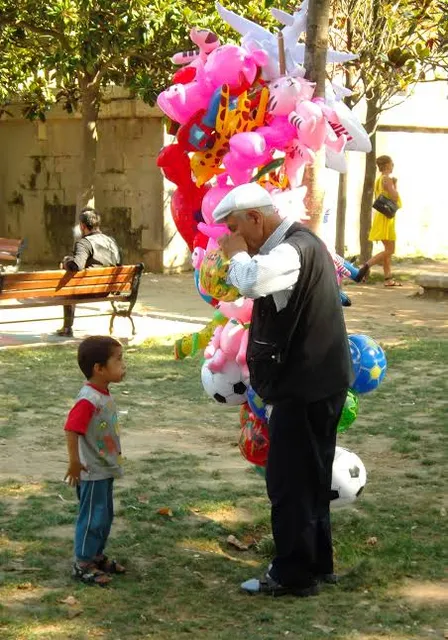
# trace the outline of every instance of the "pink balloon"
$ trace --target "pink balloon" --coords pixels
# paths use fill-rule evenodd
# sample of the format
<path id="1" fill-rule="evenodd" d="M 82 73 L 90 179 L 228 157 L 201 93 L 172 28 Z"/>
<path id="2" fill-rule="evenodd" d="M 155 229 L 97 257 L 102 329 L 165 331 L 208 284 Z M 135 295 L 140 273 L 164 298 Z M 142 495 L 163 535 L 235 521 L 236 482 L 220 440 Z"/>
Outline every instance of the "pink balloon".
<path id="1" fill-rule="evenodd" d="M 199 231 L 211 239 L 216 240 L 223 235 L 228 234 L 229 230 L 227 226 L 223 224 L 207 224 L 200 222 L 197 226 L 198 231 Z"/>
<path id="2" fill-rule="evenodd" d="M 224 84 L 228 84 L 231 91 L 237 91 L 242 88 L 251 86 L 256 78 L 258 72 L 258 68 L 264 65 L 268 60 L 267 54 L 261 49 L 250 52 L 243 47 L 235 45 L 228 44 L 219 47 L 208 55 L 204 68 L 204 72 L 208 81 L 216 88 Z"/>
<path id="3" fill-rule="evenodd" d="M 289 121 L 297 130 L 297 137 L 300 143 L 304 145 L 313 151 L 318 151 L 323 145 L 327 134 L 326 121 L 321 108 L 316 103 L 309 101 L 302 101 L 289 116 Z"/>
<path id="4" fill-rule="evenodd" d="M 235 360 L 240 348 L 241 341 L 243 334 L 245 331 L 244 326 L 235 319 L 230 319 L 226 325 L 225 325 L 220 338 L 220 347 L 224 353 L 227 360 Z"/>
<path id="5" fill-rule="evenodd" d="M 297 129 L 291 124 L 286 116 L 274 116 L 268 123 L 266 126 L 260 127 L 257 129 L 256 133 L 263 136 L 268 147 L 283 150 L 297 137 Z"/>
<path id="6" fill-rule="evenodd" d="M 267 145 L 264 137 L 257 132 L 245 132 L 238 133 L 231 137 L 229 142 L 230 150 L 223 158 L 223 163 L 234 184 L 238 185 L 246 183 L 251 180 L 254 169 L 268 163 L 271 158 L 271 150 Z"/>
<path id="7" fill-rule="evenodd" d="M 219 302 L 218 307 L 219 311 L 227 318 L 234 318 L 244 324 L 250 323 L 253 309 L 253 300 L 248 298 L 242 297 L 233 302 Z"/>
<path id="8" fill-rule="evenodd" d="M 207 107 L 210 98 L 213 91 L 202 83 L 195 80 L 186 84 L 176 84 L 171 86 L 160 94 L 157 99 L 157 103 L 161 110 L 171 119 L 181 124 L 186 124 L 196 112 Z"/>
<path id="9" fill-rule="evenodd" d="M 213 212 L 221 201 L 234 187 L 229 185 L 223 184 L 218 178 L 218 185 L 210 189 L 202 200 L 202 214 L 204 221 L 208 224 L 213 224 Z"/>
<path id="10" fill-rule="evenodd" d="M 315 85 L 300 77 L 284 76 L 276 79 L 269 83 L 269 99 L 267 107 L 268 113 L 279 116 L 288 116 L 291 112 L 295 110 L 297 105 L 304 100 L 311 100 L 314 90 Z"/>

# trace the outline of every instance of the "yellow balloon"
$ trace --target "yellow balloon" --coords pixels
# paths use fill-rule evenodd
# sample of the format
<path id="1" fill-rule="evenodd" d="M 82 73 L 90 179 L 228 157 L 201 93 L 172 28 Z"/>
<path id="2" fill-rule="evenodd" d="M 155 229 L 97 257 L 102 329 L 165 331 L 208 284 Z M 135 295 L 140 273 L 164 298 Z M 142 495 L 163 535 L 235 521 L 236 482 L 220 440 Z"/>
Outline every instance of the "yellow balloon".
<path id="1" fill-rule="evenodd" d="M 241 297 L 237 288 L 231 285 L 227 284 L 227 278 L 229 262 L 221 250 L 214 250 L 205 254 L 200 270 L 199 281 L 201 288 L 205 293 L 221 301 L 231 302 Z"/>

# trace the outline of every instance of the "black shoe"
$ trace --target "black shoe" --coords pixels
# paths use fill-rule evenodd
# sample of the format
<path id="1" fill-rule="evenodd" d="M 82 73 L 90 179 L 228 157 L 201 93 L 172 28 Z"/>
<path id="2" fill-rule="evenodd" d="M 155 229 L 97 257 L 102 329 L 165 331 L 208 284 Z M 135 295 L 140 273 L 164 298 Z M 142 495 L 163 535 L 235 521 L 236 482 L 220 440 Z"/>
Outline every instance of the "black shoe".
<path id="1" fill-rule="evenodd" d="M 267 573 L 261 580 L 255 579 L 248 580 L 241 584 L 241 589 L 252 595 L 261 593 L 275 597 L 290 595 L 297 597 L 308 597 L 318 595 L 319 591 L 317 583 L 313 583 L 310 585 L 305 587 L 289 586 L 284 586 L 274 580 Z"/>
<path id="2" fill-rule="evenodd" d="M 370 270 L 370 266 L 366 263 L 359 269 L 358 273 L 355 278 L 352 279 L 356 282 L 359 283 L 363 281 L 367 278 L 368 275 Z"/>
<path id="3" fill-rule="evenodd" d="M 57 335 L 63 337 L 73 337 L 73 332 L 72 328 L 68 328 L 64 327 L 55 332 L 56 334 Z"/>
<path id="4" fill-rule="evenodd" d="M 318 583 L 328 584 L 332 585 L 336 585 L 339 582 L 340 578 L 337 574 L 331 573 L 328 573 L 324 574 L 320 574 L 316 576 L 316 579 Z"/>

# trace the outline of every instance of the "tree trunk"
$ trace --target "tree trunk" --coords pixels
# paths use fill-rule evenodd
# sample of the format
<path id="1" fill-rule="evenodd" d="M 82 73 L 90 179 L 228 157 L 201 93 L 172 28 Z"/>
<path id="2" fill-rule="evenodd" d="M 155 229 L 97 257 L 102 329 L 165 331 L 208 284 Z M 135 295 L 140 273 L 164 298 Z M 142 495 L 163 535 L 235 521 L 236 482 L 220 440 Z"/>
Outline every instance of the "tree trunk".
<path id="1" fill-rule="evenodd" d="M 79 83 L 81 94 L 82 122 L 82 135 L 81 142 L 82 146 L 81 155 L 81 181 L 77 199 L 77 216 L 83 207 L 90 206 L 94 207 L 95 201 L 94 192 L 97 152 L 98 132 L 97 128 L 100 103 L 100 92 L 99 85 L 93 83 L 91 78 L 84 76 L 79 79 Z"/>
<path id="2" fill-rule="evenodd" d="M 336 251 L 339 255 L 344 256 L 345 250 L 345 227 L 346 217 L 347 195 L 347 173 L 341 173 L 339 176 L 338 195 L 336 219 L 336 236 L 335 245 Z"/>
<path id="3" fill-rule="evenodd" d="M 365 128 L 370 135 L 372 146 L 372 151 L 366 155 L 365 173 L 361 203 L 360 214 L 360 257 L 362 264 L 372 256 L 372 244 L 368 239 L 372 218 L 372 208 L 376 170 L 376 134 L 375 132 L 380 113 L 378 106 L 378 96 L 375 94 L 367 98 L 367 112 Z"/>
<path id="4" fill-rule="evenodd" d="M 305 78 L 316 84 L 314 97 L 324 97 L 325 93 L 326 67 L 326 60 L 328 45 L 328 35 L 330 0 L 310 0 L 308 9 L 305 56 L 304 64 L 306 73 Z M 325 150 L 316 153 L 316 160 L 312 165 L 308 165 L 304 172 L 303 183 L 307 188 L 307 193 L 304 202 L 310 217 L 308 225 L 311 230 L 318 234 L 322 222 L 323 212 L 323 204 L 325 192 L 324 183 L 325 161 Z"/>

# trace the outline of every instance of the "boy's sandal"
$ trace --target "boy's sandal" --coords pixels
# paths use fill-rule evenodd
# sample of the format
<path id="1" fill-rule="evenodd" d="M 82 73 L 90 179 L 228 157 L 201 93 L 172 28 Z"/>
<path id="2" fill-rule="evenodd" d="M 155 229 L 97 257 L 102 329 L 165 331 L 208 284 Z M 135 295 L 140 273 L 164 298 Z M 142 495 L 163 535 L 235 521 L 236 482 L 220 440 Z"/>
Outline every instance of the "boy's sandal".
<path id="1" fill-rule="evenodd" d="M 89 585 L 96 585 L 102 587 L 106 586 L 113 580 L 103 571 L 99 570 L 95 563 L 90 563 L 85 565 L 75 562 L 72 571 L 72 577 L 77 580 Z"/>
<path id="2" fill-rule="evenodd" d="M 402 283 L 398 281 L 397 281 L 392 277 L 388 277 L 390 278 L 385 278 L 384 285 L 386 287 L 401 287 L 402 285 Z"/>
<path id="3" fill-rule="evenodd" d="M 122 574 L 126 573 L 126 568 L 117 562 L 116 560 L 110 559 L 105 555 L 95 561 L 96 566 L 99 570 L 108 574 Z"/>

